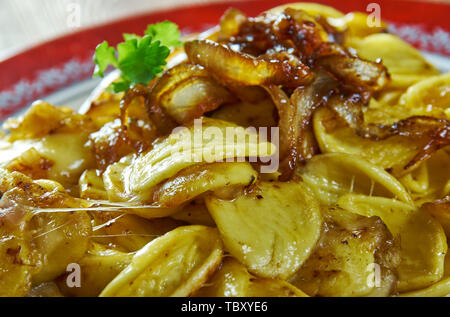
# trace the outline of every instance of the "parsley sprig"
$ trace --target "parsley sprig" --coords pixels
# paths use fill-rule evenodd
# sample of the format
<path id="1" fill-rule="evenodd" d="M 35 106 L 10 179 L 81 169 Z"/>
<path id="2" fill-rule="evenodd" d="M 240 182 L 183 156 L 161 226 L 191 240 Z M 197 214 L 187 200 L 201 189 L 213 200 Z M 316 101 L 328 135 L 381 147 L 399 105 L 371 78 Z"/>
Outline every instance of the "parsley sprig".
<path id="1" fill-rule="evenodd" d="M 133 34 L 123 34 L 124 42 L 118 44 L 117 49 L 111 46 L 105 41 L 98 45 L 95 51 L 94 58 L 95 68 L 93 76 L 104 77 L 104 71 L 111 65 L 120 70 L 121 74 L 120 78 L 112 84 L 112 89 L 116 92 L 126 91 L 133 86 L 139 84 L 146 84 L 161 72 L 166 64 L 166 59 L 170 52 L 170 48 L 179 46 L 183 43 L 180 40 L 180 32 L 177 25 L 168 21 L 158 23 L 149 25 L 143 37 Z"/>

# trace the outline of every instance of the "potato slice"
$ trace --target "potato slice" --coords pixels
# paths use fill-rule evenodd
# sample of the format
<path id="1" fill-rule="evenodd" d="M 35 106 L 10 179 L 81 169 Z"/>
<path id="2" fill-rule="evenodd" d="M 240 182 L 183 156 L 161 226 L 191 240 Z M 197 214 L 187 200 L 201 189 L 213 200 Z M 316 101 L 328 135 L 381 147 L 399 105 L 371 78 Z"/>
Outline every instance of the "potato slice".
<path id="1" fill-rule="evenodd" d="M 222 243 L 216 229 L 203 226 L 188 226 L 175 229 L 161 237 L 152 241 L 136 253 L 130 265 L 126 268 L 111 282 L 105 288 L 99 296 L 106 297 L 119 296 L 130 297 L 164 297 L 171 296 L 178 297 L 191 295 L 202 286 L 218 267 L 222 258 Z"/>
<path id="2" fill-rule="evenodd" d="M 208 118 L 201 118 L 202 125 L 193 125 L 188 128 L 182 128 L 154 146 L 152 150 L 139 156 L 133 160 L 110 165 L 103 176 L 110 199 L 146 202 L 151 200 L 151 195 L 155 186 L 164 180 L 173 176 L 186 167 L 200 163 L 210 163 L 238 157 L 246 157 L 251 156 L 268 157 L 274 154 L 276 149 L 272 143 L 258 140 L 258 135 L 247 131 L 243 128 L 224 121 Z"/>
<path id="3" fill-rule="evenodd" d="M 341 121 L 328 109 L 322 108 L 315 112 L 313 119 L 314 133 L 322 153 L 331 153 L 336 152 L 357 155 L 385 170 L 392 170 L 394 175 L 398 175 L 406 173 L 403 167 L 409 163 L 420 150 L 425 146 L 424 142 L 401 136 L 394 136 L 384 140 L 377 141 L 363 138 L 357 135 L 354 130 L 347 126 L 341 124 Z M 333 129 L 327 129 L 328 125 L 334 125 Z"/>
<path id="4" fill-rule="evenodd" d="M 376 196 L 387 197 L 396 197 L 405 202 L 412 203 L 412 200 L 402 185 L 392 176 L 378 167 L 355 155 L 351 155 L 342 153 L 329 153 L 315 156 L 303 167 L 298 170 L 298 174 L 302 177 L 303 181 L 311 188 L 322 203 L 326 205 L 330 205 L 336 202 L 340 196 L 349 193 L 359 193 Z"/>
<path id="5" fill-rule="evenodd" d="M 93 297 L 98 296 L 108 283 L 112 281 L 118 274 L 130 264 L 133 257 L 133 253 L 126 253 L 106 247 L 104 245 L 92 242 L 85 256 L 78 261 L 80 267 L 81 277 L 81 287 L 68 287 L 67 283 L 68 273 L 57 279 L 57 284 L 62 293 L 66 296 L 89 297 Z"/>
<path id="6" fill-rule="evenodd" d="M 300 288 L 311 296 L 389 296 L 395 288 L 396 282 L 395 268 L 399 264 L 396 260 L 398 251 L 393 242 L 390 232 L 378 217 L 365 217 L 357 215 L 339 208 L 329 207 L 323 209 L 325 225 L 320 239 L 314 251 L 308 259 L 289 281 L 294 285 Z M 376 284 L 378 280 L 381 284 Z"/>
<path id="7" fill-rule="evenodd" d="M 433 75 L 439 74 L 438 70 L 428 63 L 419 51 L 395 35 L 386 33 L 379 33 L 370 35 L 360 40 L 347 44 L 356 49 L 358 56 L 371 61 L 375 61 L 380 58 L 388 70 L 391 75 L 391 81 L 389 85 L 390 88 L 405 88 L 423 79 Z"/>
<path id="8" fill-rule="evenodd" d="M 217 198 L 212 196 L 205 199 L 206 205 L 217 225 L 227 250 L 254 274 L 261 277 L 265 277 L 286 279 L 294 273 L 307 258 L 319 237 L 322 221 L 319 204 L 308 188 L 301 183 L 293 182 L 276 182 L 270 183 L 262 182 L 257 184 L 253 190 L 230 201 Z"/>
<path id="9" fill-rule="evenodd" d="M 175 207 L 192 199 L 208 191 L 236 186 L 250 186 L 256 179 L 258 175 L 249 162 L 237 162 L 235 163 L 217 163 L 194 165 L 186 168 L 159 186 L 154 193 L 154 202 L 160 206 L 165 207 Z"/>
<path id="10" fill-rule="evenodd" d="M 398 291 L 403 292 L 410 291 L 428 286 L 438 281 L 442 278 L 444 271 L 444 258 L 447 251 L 447 244 L 446 237 L 441 225 L 427 213 L 412 206 L 393 199 L 389 199 L 380 197 L 370 197 L 362 195 L 349 194 L 338 199 L 338 205 L 345 209 L 358 214 L 366 216 L 377 216 L 381 218 L 393 235 L 400 237 L 401 250 L 400 254 L 401 260 L 398 270 L 399 278 Z"/>
<path id="11" fill-rule="evenodd" d="M 240 263 L 235 259 L 231 257 L 226 257 L 219 270 L 208 283 L 194 295 L 198 297 L 306 297 L 307 295 L 288 282 L 276 279 L 260 278 L 251 275 L 247 270 L 245 266 Z"/>

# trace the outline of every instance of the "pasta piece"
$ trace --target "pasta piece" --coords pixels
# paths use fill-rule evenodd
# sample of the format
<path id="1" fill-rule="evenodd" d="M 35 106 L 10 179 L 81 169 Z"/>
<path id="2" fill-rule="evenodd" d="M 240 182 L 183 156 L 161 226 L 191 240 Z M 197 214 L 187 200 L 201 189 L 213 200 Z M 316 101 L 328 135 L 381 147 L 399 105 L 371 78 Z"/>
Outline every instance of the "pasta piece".
<path id="1" fill-rule="evenodd" d="M 162 181 L 173 176 L 185 167 L 201 163 L 220 161 L 237 157 L 245 157 L 252 156 L 269 157 L 275 153 L 275 146 L 271 143 L 258 140 L 258 136 L 248 132 L 243 128 L 224 121 L 207 118 L 202 118 L 202 126 L 193 126 L 179 130 L 154 146 L 152 150 L 139 156 L 133 160 L 126 162 L 120 162 L 110 165 L 103 176 L 108 195 L 110 200 L 129 200 L 142 202 L 151 201 L 151 195 L 155 186 Z"/>
<path id="2" fill-rule="evenodd" d="M 153 240 L 159 237 L 181 225 L 180 222 L 167 218 L 162 218 L 147 220 L 135 215 L 116 212 L 96 212 L 95 207 L 91 213 L 95 227 L 92 238 L 95 241 L 102 244 L 112 246 L 116 249 L 126 252 L 133 252 L 137 251 Z"/>
<path id="3" fill-rule="evenodd" d="M 36 265 L 40 259 L 40 255 L 30 242 L 30 232 L 25 230 L 19 230 L 13 227 L 15 224 L 11 223 L 6 217 L 6 213 L 2 213 L 0 216 L 1 223 L 0 228 L 0 235 L 2 242 L 0 245 L 0 296 L 4 297 L 9 296 L 25 296 L 31 288 L 31 283 L 32 275 L 40 269 Z"/>
<path id="4" fill-rule="evenodd" d="M 319 205 L 315 198 L 305 185 L 295 182 L 280 182 L 266 183 L 256 183 L 254 188 L 230 201 L 213 197 L 206 197 L 206 205 L 220 232 L 226 248 L 231 254 L 248 268 L 250 272 L 260 277 L 285 279 L 291 276 L 308 257 L 319 237 L 322 223 Z"/>
<path id="5" fill-rule="evenodd" d="M 324 153 L 336 152 L 357 155 L 383 169 L 391 171 L 395 175 L 403 175 L 409 171 L 403 169 L 426 144 L 424 140 L 414 140 L 410 138 L 401 136 L 395 136 L 382 140 L 377 141 L 360 137 L 356 133 L 353 129 L 342 124 L 329 109 L 323 108 L 316 111 L 314 118 L 314 133 L 318 142 L 320 150 Z"/>
<path id="6" fill-rule="evenodd" d="M 339 208 L 330 208 L 323 208 L 325 226 L 322 232 L 321 237 L 313 252 L 309 258 L 289 281 L 311 296 L 331 296 L 335 297 L 362 296 L 388 296 L 395 290 L 397 281 L 396 270 L 398 263 L 398 249 L 390 233 L 380 219 L 376 217 L 365 217 L 357 215 Z"/>
<path id="7" fill-rule="evenodd" d="M 409 87 L 405 93 L 400 98 L 399 103 L 412 110 L 415 109 L 423 109 L 420 115 L 430 115 L 444 119 L 450 119 L 450 73 L 448 73 L 434 76 L 419 82 L 414 85 Z"/>
<path id="8" fill-rule="evenodd" d="M 450 99 L 450 74 L 441 74 L 424 79 L 409 87 L 407 91 L 403 93 L 399 90 L 387 91 L 374 102 L 374 99 L 365 113 L 364 118 L 366 123 L 383 124 L 390 124 L 403 119 L 414 116 L 427 116 L 442 119 L 450 119 L 450 114 L 449 105 Z"/>
<path id="9" fill-rule="evenodd" d="M 441 225 L 427 213 L 418 209 L 413 206 L 391 199 L 379 197 L 370 197 L 361 195 L 349 194 L 340 198 L 338 202 L 339 206 L 345 209 L 358 214 L 366 216 L 376 216 L 380 217 L 394 236 L 399 237 L 401 246 L 400 253 L 401 261 L 398 268 L 399 280 L 398 287 L 398 291 L 403 292 L 409 291 L 426 287 L 438 281 L 442 278 L 444 271 L 444 258 L 447 251 L 447 244 L 446 237 Z"/>
<path id="10" fill-rule="evenodd" d="M 194 200 L 190 202 L 183 207 L 181 211 L 171 215 L 170 217 L 174 219 L 186 222 L 193 225 L 203 225 L 213 227 L 215 227 L 215 223 L 208 211 L 204 203 L 203 198 L 198 200 Z"/>
<path id="11" fill-rule="evenodd" d="M 82 257 L 87 250 L 90 236 L 92 232 L 90 218 L 86 212 L 81 212 L 68 213 L 64 212 L 58 213 L 43 213 L 35 217 L 31 220 L 28 228 L 33 233 L 33 245 L 42 255 L 42 267 L 40 271 L 33 275 L 33 283 L 39 283 L 51 281 L 66 271 L 67 265 L 76 261 Z"/>
<path id="12" fill-rule="evenodd" d="M 389 85 L 390 88 L 405 88 L 427 77 L 438 74 L 440 72 L 426 61 L 420 52 L 398 37 L 394 35 L 386 33 L 381 33 L 368 36 L 360 40 L 353 41 L 353 43 L 348 43 L 348 45 L 356 49 L 358 56 L 364 59 L 375 61 L 380 58 L 391 75 L 391 82 Z"/>
<path id="13" fill-rule="evenodd" d="M 339 18 L 344 16 L 344 14 L 336 9 L 330 6 L 323 5 L 318 3 L 302 2 L 298 2 L 296 3 L 291 3 L 278 6 L 267 11 L 269 13 L 274 15 L 282 13 L 285 9 L 290 8 L 298 10 L 302 10 L 313 16 L 317 16 L 319 15 L 332 18 Z"/>
<path id="14" fill-rule="evenodd" d="M 21 119 L 10 119 L 2 126 L 11 132 L 0 144 L 0 164 L 10 164 L 10 170 L 16 170 L 37 178 L 45 173 L 45 177 L 59 182 L 65 187 L 69 189 L 77 182 L 79 177 L 84 170 L 92 166 L 93 158 L 89 148 L 85 146 L 89 133 L 96 129 L 88 117 L 74 113 L 67 107 L 56 107 L 41 101 L 34 103 Z M 34 169 L 34 174 L 40 169 L 41 173 L 36 175 L 26 173 Z M 24 152 L 34 148 L 34 156 Z"/>
<path id="15" fill-rule="evenodd" d="M 48 283 L 43 283 L 36 286 L 31 289 L 26 296 L 29 297 L 63 297 L 63 295 L 60 291 L 57 285 L 53 282 L 46 282 Z"/>
<path id="16" fill-rule="evenodd" d="M 442 226 L 447 236 L 447 238 L 450 237 L 450 199 L 448 196 L 446 199 L 434 201 L 435 202 L 426 203 L 421 206 L 421 209 L 427 212 L 437 220 Z"/>
<path id="17" fill-rule="evenodd" d="M 364 13 L 360 12 L 351 12 L 342 17 L 334 18 L 329 18 L 327 21 L 333 26 L 340 30 L 345 30 L 345 38 L 344 45 L 347 43 L 352 43 L 353 38 L 363 38 L 373 34 L 384 32 L 387 30 L 388 26 L 384 21 L 380 21 L 379 25 L 369 25 L 368 21 L 371 17 Z"/>
<path id="18" fill-rule="evenodd" d="M 240 126 L 247 127 L 251 126 L 256 128 L 263 127 L 273 127 L 277 125 L 276 118 L 276 109 L 270 98 L 266 98 L 261 101 L 253 102 L 255 103 L 242 101 L 242 102 L 224 105 L 212 113 L 211 117 L 216 119 L 223 120 L 234 123 Z"/>
<path id="19" fill-rule="evenodd" d="M 339 153 L 328 153 L 314 156 L 306 165 L 298 170 L 298 174 L 303 180 L 314 192 L 319 200 L 326 205 L 331 205 L 337 201 L 339 197 L 350 192 L 376 196 L 396 198 L 407 203 L 412 203 L 412 199 L 406 191 L 401 183 L 397 181 L 394 177 L 378 167 L 355 155 Z"/>
<path id="20" fill-rule="evenodd" d="M 289 283 L 283 280 L 275 279 L 267 279 L 257 278 L 251 280 L 247 294 L 248 297 L 308 297 L 307 295 L 296 287 Z"/>
<path id="21" fill-rule="evenodd" d="M 99 200 L 107 200 L 108 198 L 107 193 L 104 186 L 103 180 L 101 176 L 100 171 L 92 169 L 84 171 L 80 177 L 79 184 L 79 192 L 80 198 L 86 199 Z"/>
<path id="22" fill-rule="evenodd" d="M 414 199 L 417 206 L 419 206 L 426 202 L 431 202 L 437 200 L 442 199 L 450 194 L 450 189 L 448 186 L 450 178 L 450 169 L 447 167 L 450 166 L 450 155 L 443 148 L 432 155 L 431 158 L 426 161 L 420 163 L 419 168 L 399 179 L 411 194 Z"/>
<path id="23" fill-rule="evenodd" d="M 66 134 L 79 133 L 80 131 L 92 131 L 96 129 L 88 117 L 80 114 L 74 113 L 69 107 L 56 107 L 42 101 L 35 101 L 23 116 L 17 119 L 13 118 L 9 119 L 4 123 L 3 128 L 10 131 L 8 138 L 8 141 L 13 142 L 17 140 L 21 140 L 39 138 L 54 134 Z"/>
<path id="24" fill-rule="evenodd" d="M 54 162 L 41 155 L 34 147 L 30 147 L 30 148 L 19 155 L 10 161 L 5 165 L 5 168 L 10 171 L 14 171 L 22 173 L 29 177 L 33 179 L 46 179 L 50 178 L 49 171 L 54 164 Z"/>
<path id="25" fill-rule="evenodd" d="M 308 296 L 294 286 L 283 280 L 264 278 L 259 278 L 252 275 L 247 271 L 246 267 L 230 256 L 224 259 L 220 269 L 204 287 L 195 293 L 195 296 L 202 297 L 305 297 Z"/>
<path id="26" fill-rule="evenodd" d="M 126 268 L 111 282 L 105 288 L 99 296 L 104 297 L 112 297 L 117 296 L 128 297 L 132 296 L 143 297 L 172 297 L 189 296 L 201 287 L 219 266 L 222 258 L 222 243 L 216 229 L 203 226 L 189 226 L 178 228 L 151 242 L 135 254 L 130 265 Z"/>
<path id="27" fill-rule="evenodd" d="M 90 219 L 86 212 L 81 211 L 69 213 L 63 212 L 47 212 L 40 207 L 85 207 L 80 200 L 74 199 L 61 190 L 61 185 L 50 181 L 34 181 L 22 174 L 15 172 L 10 173 L 0 168 L 0 190 L 3 194 L 0 203 L 0 238 L 3 242 L 0 246 L 0 296 L 25 296 L 31 288 L 31 282 L 38 284 L 51 281 L 65 271 L 68 264 L 76 261 L 81 258 L 87 249 L 90 235 L 92 231 Z"/>
<path id="28" fill-rule="evenodd" d="M 80 110 L 80 112 L 86 115 L 99 127 L 103 127 L 106 123 L 111 122 L 120 117 L 120 102 L 123 97 L 123 93 L 117 93 L 117 94 L 104 90 L 95 98 L 92 102 L 88 103 L 88 107 L 84 107 L 85 103 Z M 130 106 L 128 109 L 129 114 L 132 110 L 130 109 L 142 109 L 145 116 L 145 110 L 140 107 L 134 107 Z"/>
<path id="29" fill-rule="evenodd" d="M 223 262 L 220 268 L 206 284 L 194 294 L 194 296 L 201 297 L 243 297 L 247 296 L 251 275 L 247 270 L 245 266 L 240 263 L 235 259 L 231 257 L 225 257 Z"/>
<path id="30" fill-rule="evenodd" d="M 256 172 L 249 163 L 245 162 L 237 163 L 221 163 L 203 164 L 190 166 L 176 174 L 176 175 L 160 185 L 154 192 L 154 200 L 159 206 L 168 207 L 175 207 L 192 199 L 208 191 L 212 191 L 220 189 L 232 188 L 238 186 L 251 186 L 258 176 Z"/>
<path id="31" fill-rule="evenodd" d="M 424 289 L 414 291 L 406 293 L 401 294 L 398 296 L 405 297 L 447 297 L 450 293 L 450 277 L 445 277 L 443 279 Z"/>
<path id="32" fill-rule="evenodd" d="M 85 146 L 88 135 L 85 133 L 59 133 L 53 134 L 36 139 L 19 140 L 12 142 L 5 142 L 0 145 L 0 163 L 10 170 L 14 171 L 23 172 L 36 179 L 42 176 L 59 182 L 67 188 L 74 186 L 85 169 L 92 167 L 94 162 L 89 148 Z M 30 150 L 34 152 L 34 156 L 30 156 Z M 34 173 L 27 173 L 34 168 Z"/>
<path id="33" fill-rule="evenodd" d="M 445 269 L 444 278 L 440 281 L 439 281 L 432 285 L 426 288 L 414 291 L 401 294 L 398 296 L 405 297 L 448 297 L 450 294 L 450 255 L 448 252 L 445 258 L 445 265 L 444 263 Z"/>
<path id="34" fill-rule="evenodd" d="M 94 297 L 98 296 L 108 283 L 112 281 L 118 274 L 130 264 L 133 257 L 133 253 L 126 253 L 115 250 L 94 242 L 90 246 L 85 256 L 79 260 L 77 264 L 79 265 L 81 274 L 80 279 L 80 287 L 69 287 L 67 284 L 67 280 L 71 278 L 70 274 L 66 274 L 57 279 L 57 284 L 62 293 L 66 296 L 87 297 Z"/>

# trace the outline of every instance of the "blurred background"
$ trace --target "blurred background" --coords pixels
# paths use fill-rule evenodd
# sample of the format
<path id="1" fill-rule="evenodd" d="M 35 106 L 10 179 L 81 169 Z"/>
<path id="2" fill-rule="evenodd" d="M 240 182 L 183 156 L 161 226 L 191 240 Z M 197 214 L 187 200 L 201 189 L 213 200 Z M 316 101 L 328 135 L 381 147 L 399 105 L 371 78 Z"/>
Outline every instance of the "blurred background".
<path id="1" fill-rule="evenodd" d="M 0 0 L 0 61 L 16 53 L 42 41 L 48 40 L 67 33 L 77 31 L 77 29 L 105 23 L 114 20 L 137 14 L 155 10 L 165 9 L 171 7 L 210 2 L 232 2 L 236 0 Z M 450 3 L 450 0 L 420 0 L 424 1 L 445 2 Z M 302 0 L 313 2 L 315 0 Z M 295 0 L 285 2 L 297 2 Z"/>
<path id="2" fill-rule="evenodd" d="M 0 61 L 35 44 L 68 33 L 78 30 L 76 29 L 105 23 L 109 21 L 145 12 L 196 3 L 219 2 L 226 2 L 222 0 L 0 0 Z M 227 0 L 231 3 L 235 0 Z"/>

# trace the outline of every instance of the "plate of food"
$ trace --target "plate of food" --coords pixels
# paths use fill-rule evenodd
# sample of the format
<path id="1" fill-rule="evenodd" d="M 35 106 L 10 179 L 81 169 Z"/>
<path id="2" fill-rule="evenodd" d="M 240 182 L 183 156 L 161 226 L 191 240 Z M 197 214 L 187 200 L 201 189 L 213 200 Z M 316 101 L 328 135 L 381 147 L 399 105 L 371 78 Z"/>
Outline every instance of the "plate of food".
<path id="1" fill-rule="evenodd" d="M 191 6 L 137 16 L 73 34 L 33 48 L 0 63 L 0 120 L 4 120 L 0 138 L 0 296 L 131 297 L 328 297 L 446 296 L 450 294 L 450 257 L 447 252 L 447 238 L 450 234 L 450 29 L 447 4 L 387 0 L 377 4 L 357 1 L 312 3 L 263 0 Z"/>

